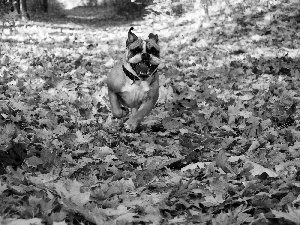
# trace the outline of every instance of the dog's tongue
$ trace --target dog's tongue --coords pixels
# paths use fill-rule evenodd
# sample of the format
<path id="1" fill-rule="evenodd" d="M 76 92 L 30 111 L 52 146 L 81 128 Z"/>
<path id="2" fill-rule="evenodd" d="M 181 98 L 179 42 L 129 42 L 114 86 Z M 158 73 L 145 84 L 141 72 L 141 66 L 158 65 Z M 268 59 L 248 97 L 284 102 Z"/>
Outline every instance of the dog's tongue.
<path id="1" fill-rule="evenodd" d="M 139 63 L 138 66 L 139 72 L 143 74 L 147 74 L 148 70 L 148 66 L 147 65 L 143 63 Z"/>

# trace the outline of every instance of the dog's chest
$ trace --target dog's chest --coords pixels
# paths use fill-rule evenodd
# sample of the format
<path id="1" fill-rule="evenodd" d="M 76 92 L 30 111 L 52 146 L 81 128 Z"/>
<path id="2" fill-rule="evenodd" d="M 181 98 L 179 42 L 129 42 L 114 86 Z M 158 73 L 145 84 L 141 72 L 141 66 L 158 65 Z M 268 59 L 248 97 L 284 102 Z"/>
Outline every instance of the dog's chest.
<path id="1" fill-rule="evenodd" d="M 123 104 L 128 107 L 133 108 L 139 107 L 143 100 L 146 96 L 148 93 L 150 89 L 149 83 L 146 81 L 139 81 L 133 82 L 132 80 L 128 79 L 127 79 L 124 86 L 123 87 L 120 94 L 123 101 Z"/>

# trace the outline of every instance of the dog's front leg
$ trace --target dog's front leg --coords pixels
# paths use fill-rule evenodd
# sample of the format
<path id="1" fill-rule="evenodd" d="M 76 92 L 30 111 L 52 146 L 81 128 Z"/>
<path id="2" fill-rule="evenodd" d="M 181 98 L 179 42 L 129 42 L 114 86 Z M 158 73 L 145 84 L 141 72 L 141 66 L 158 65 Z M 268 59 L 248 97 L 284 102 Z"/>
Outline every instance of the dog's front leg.
<path id="1" fill-rule="evenodd" d="M 115 118 L 119 118 L 123 117 L 127 115 L 129 111 L 122 108 L 120 103 L 119 96 L 114 92 L 109 89 L 108 90 L 108 94 L 111 107 L 111 109 L 112 113 Z"/>
<path id="2" fill-rule="evenodd" d="M 135 131 L 139 124 L 140 124 L 144 117 L 148 115 L 154 107 L 158 99 L 159 95 L 159 91 L 158 86 L 159 88 L 158 79 L 153 85 L 152 89 L 148 91 L 144 99 L 144 100 L 140 106 L 136 111 L 134 108 L 133 113 L 124 125 L 125 129 L 130 132 L 131 132 Z"/>
<path id="3" fill-rule="evenodd" d="M 134 110 L 137 111 L 131 115 L 129 119 L 128 119 L 124 125 L 125 129 L 130 132 L 132 132 L 136 130 L 138 126 L 145 116 L 147 116 L 150 112 L 154 106 L 153 102 L 151 101 L 147 101 L 142 104 L 138 110 Z"/>

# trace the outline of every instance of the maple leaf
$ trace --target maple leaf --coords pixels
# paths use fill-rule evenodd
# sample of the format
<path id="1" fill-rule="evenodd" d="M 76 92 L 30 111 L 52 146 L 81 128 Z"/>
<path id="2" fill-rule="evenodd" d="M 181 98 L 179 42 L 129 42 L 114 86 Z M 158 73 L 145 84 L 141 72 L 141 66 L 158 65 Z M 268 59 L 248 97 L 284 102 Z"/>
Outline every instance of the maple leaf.
<path id="1" fill-rule="evenodd" d="M 60 181 L 56 183 L 50 184 L 47 185 L 52 186 L 57 190 L 57 192 L 61 194 L 63 198 L 64 198 L 68 201 L 73 202 L 71 203 L 75 204 L 79 206 L 82 206 L 88 202 L 89 202 L 90 193 L 88 192 L 81 192 L 81 188 L 82 184 L 80 182 L 69 180 L 62 181 Z"/>
<path id="2" fill-rule="evenodd" d="M 65 134 L 68 130 L 68 128 L 61 124 L 57 126 L 56 127 L 52 132 L 55 134 L 60 135 L 61 135 Z"/>
<path id="3" fill-rule="evenodd" d="M 204 201 L 200 202 L 207 207 L 216 206 L 223 203 L 225 200 L 222 196 L 221 194 L 216 194 L 215 198 L 214 196 L 206 196 L 204 197 Z"/>
<path id="4" fill-rule="evenodd" d="M 300 210 L 297 210 L 293 208 L 289 205 L 288 206 L 288 212 L 285 212 L 273 210 L 271 208 L 271 211 L 277 219 L 278 218 L 284 218 L 295 223 L 295 224 L 299 224 L 300 218 Z"/>
<path id="5" fill-rule="evenodd" d="M 246 163 L 245 167 L 250 166 L 252 167 L 251 172 L 253 176 L 260 175 L 263 173 L 269 174 L 267 175 L 271 177 L 276 177 L 278 176 L 274 171 L 267 168 L 265 168 L 262 166 L 256 163 L 250 161 L 246 161 Z"/>
<path id="6" fill-rule="evenodd" d="M 228 159 L 223 150 L 220 150 L 216 158 L 216 166 L 218 166 L 225 172 L 229 172 L 233 174 L 236 174 L 231 167 L 228 162 Z"/>
<path id="7" fill-rule="evenodd" d="M 21 225 L 19 224 L 26 225 L 43 225 L 42 219 L 38 218 L 26 219 L 5 219 L 1 221 L 1 217 L 0 220 L 1 224 L 6 225 Z"/>
<path id="8" fill-rule="evenodd" d="M 76 137 L 76 142 L 79 144 L 87 143 L 91 141 L 92 139 L 93 141 L 93 137 L 90 137 L 92 136 L 88 134 L 84 135 L 83 136 L 82 132 L 78 130 L 76 133 L 77 139 Z"/>
<path id="9" fill-rule="evenodd" d="M 296 158 L 297 157 L 300 155 L 300 141 L 296 141 L 293 146 L 289 146 L 288 149 L 288 150 L 291 154 L 292 156 Z"/>
<path id="10" fill-rule="evenodd" d="M 1 180 L 0 183 L 0 194 L 3 194 L 1 193 L 7 189 L 7 185 L 5 184 L 1 184 Z"/>
<path id="11" fill-rule="evenodd" d="M 29 165 L 27 166 L 31 166 L 35 167 L 44 163 L 41 159 L 35 156 L 33 156 L 29 158 L 26 160 L 26 163 Z"/>
<path id="12" fill-rule="evenodd" d="M 11 175 L 11 179 L 12 178 L 19 181 L 23 181 L 25 178 L 24 174 L 23 173 L 24 171 L 23 170 L 19 168 L 16 170 L 15 170 L 10 167 L 9 166 L 9 171 Z"/>
<path id="13" fill-rule="evenodd" d="M 105 158 L 105 156 L 109 155 L 113 155 L 114 153 L 112 149 L 108 147 L 94 147 L 93 150 L 94 155 L 93 157 L 101 159 Z"/>

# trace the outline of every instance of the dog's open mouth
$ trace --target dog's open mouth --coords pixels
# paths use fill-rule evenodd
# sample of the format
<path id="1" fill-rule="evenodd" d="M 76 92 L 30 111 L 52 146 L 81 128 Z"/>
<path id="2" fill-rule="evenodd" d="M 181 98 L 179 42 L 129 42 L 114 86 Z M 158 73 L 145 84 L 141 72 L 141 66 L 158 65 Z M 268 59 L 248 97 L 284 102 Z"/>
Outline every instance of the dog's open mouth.
<path id="1" fill-rule="evenodd" d="M 152 75 L 155 71 L 157 69 L 158 65 L 153 65 L 147 62 L 139 62 L 141 63 L 131 64 L 131 66 L 133 69 L 141 79 L 146 79 Z"/>

